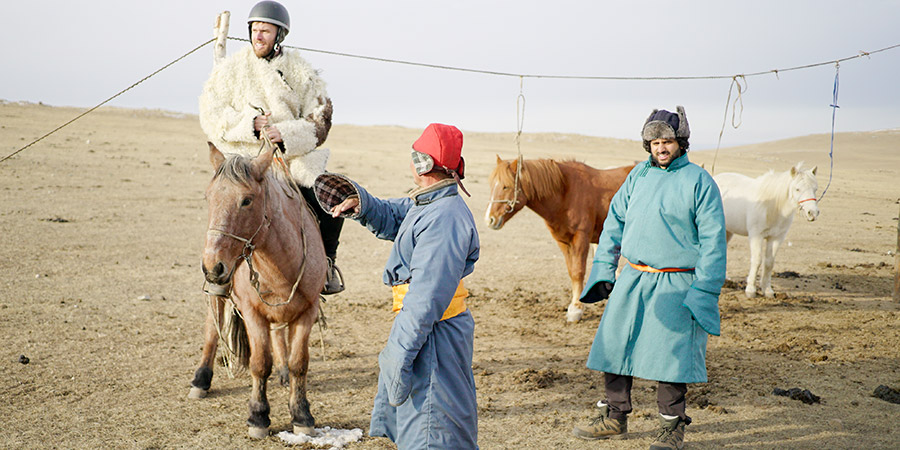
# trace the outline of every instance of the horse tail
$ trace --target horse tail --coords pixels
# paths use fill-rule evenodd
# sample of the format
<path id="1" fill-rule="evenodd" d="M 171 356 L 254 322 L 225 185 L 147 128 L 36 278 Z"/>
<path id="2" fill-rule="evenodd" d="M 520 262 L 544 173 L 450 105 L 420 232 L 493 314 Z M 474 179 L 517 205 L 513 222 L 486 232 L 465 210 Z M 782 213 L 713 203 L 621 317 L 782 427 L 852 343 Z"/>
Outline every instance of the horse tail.
<path id="1" fill-rule="evenodd" d="M 249 340 L 245 323 L 238 310 L 233 305 L 226 303 L 228 310 L 225 315 L 220 336 L 223 339 L 226 349 L 223 353 L 223 365 L 232 377 L 241 373 L 249 367 L 250 349 L 249 344 Z"/>

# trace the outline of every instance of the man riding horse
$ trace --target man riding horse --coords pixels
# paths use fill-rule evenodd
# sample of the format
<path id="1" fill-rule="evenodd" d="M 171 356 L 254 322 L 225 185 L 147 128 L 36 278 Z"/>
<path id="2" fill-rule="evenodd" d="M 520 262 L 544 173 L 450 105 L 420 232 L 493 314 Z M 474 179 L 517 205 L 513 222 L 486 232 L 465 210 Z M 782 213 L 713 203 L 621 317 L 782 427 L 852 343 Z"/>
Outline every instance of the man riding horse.
<path id="1" fill-rule="evenodd" d="M 296 52 L 284 49 L 281 44 L 290 29 L 290 17 L 285 7 L 275 1 L 261 1 L 251 9 L 248 20 L 251 46 L 240 50 L 216 65 L 205 85 L 199 101 L 200 123 L 209 140 L 224 153 L 255 156 L 261 148 L 260 139 L 266 137 L 278 147 L 304 197 L 318 217 L 326 254 L 330 264 L 323 294 L 336 294 L 344 289 L 343 280 L 334 264 L 344 219 L 333 217 L 318 207 L 312 188 L 315 178 L 324 172 L 330 154 L 329 149 L 320 147 L 326 141 L 332 122 L 332 104 L 319 73 Z"/>

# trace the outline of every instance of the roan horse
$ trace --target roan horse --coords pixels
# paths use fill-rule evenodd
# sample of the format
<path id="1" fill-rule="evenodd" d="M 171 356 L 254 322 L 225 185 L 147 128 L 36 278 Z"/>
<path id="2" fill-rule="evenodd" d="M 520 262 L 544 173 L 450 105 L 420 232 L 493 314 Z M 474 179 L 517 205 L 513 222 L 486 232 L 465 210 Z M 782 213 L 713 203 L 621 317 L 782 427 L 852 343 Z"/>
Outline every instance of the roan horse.
<path id="1" fill-rule="evenodd" d="M 490 175 L 491 198 L 487 208 L 485 219 L 490 229 L 498 230 L 526 205 L 543 218 L 551 234 L 564 254 L 572 288 L 572 298 L 567 310 L 567 321 L 576 322 L 580 320 L 584 306 L 579 300 L 584 284 L 586 262 L 591 243 L 597 243 L 612 199 L 634 165 L 610 169 L 598 170 L 577 161 L 557 161 L 550 159 L 524 160 L 503 160 L 497 155 L 497 165 Z"/>
<path id="2" fill-rule="evenodd" d="M 210 143 L 210 159 L 216 171 L 206 191 L 209 208 L 209 223 L 202 264 L 211 299 L 205 329 L 205 341 L 200 365 L 192 382 L 191 398 L 203 398 L 210 387 L 220 325 L 223 321 L 223 305 L 229 295 L 239 313 L 246 342 L 234 351 L 249 350 L 249 357 L 238 353 L 237 358 L 249 369 L 252 379 L 248 423 L 250 437 L 261 439 L 268 435 L 270 409 L 266 393 L 267 380 L 272 372 L 273 352 L 279 365 L 286 362 L 290 386 L 289 406 L 294 433 L 313 434 L 315 424 L 306 395 L 306 379 L 309 359 L 308 346 L 310 331 L 319 314 L 319 294 L 324 286 L 327 264 L 316 219 L 301 195 L 288 185 L 282 172 L 271 170 L 274 154 L 265 151 L 253 159 L 237 156 L 226 157 Z"/>
<path id="3" fill-rule="evenodd" d="M 792 223 L 795 210 L 809 221 L 815 221 L 819 214 L 816 193 L 818 186 L 815 176 L 817 168 L 803 169 L 801 162 L 787 171 L 777 173 L 770 171 L 754 179 L 738 173 L 723 173 L 713 176 L 722 194 L 726 225 L 726 236 L 729 241 L 734 234 L 749 236 L 750 264 L 745 293 L 749 299 L 757 295 L 757 277 L 759 276 L 759 285 L 766 297 L 774 297 L 771 279 L 775 256 Z"/>

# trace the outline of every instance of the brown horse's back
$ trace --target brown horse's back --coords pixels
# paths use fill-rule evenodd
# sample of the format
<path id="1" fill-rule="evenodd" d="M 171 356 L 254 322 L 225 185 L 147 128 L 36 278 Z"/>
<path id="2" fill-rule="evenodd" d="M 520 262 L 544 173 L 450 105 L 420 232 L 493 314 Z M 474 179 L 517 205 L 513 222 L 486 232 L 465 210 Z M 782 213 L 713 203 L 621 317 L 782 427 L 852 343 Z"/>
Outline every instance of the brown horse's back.
<path id="1" fill-rule="evenodd" d="M 569 205 L 569 216 L 575 223 L 585 227 L 592 227 L 591 242 L 595 243 L 599 241 L 599 237 L 612 199 L 634 166 L 632 165 L 607 169 L 596 169 L 584 163 L 573 161 L 559 162 L 560 169 L 568 179 L 565 203 Z"/>

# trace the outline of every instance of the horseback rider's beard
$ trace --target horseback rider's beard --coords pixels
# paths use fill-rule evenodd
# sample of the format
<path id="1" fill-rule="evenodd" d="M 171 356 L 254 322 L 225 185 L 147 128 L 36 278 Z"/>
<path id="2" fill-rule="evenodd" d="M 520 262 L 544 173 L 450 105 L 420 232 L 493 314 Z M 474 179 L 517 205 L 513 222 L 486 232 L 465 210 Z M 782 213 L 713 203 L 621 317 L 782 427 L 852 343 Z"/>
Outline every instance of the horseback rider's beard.
<path id="1" fill-rule="evenodd" d="M 265 58 L 269 57 L 272 53 L 274 48 L 274 42 L 270 43 L 262 42 L 264 41 L 255 40 L 253 43 L 253 50 L 256 56 L 260 58 Z"/>

